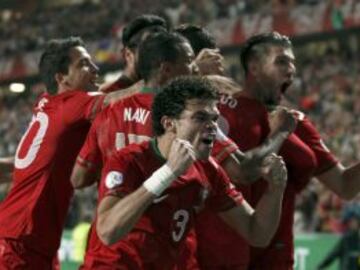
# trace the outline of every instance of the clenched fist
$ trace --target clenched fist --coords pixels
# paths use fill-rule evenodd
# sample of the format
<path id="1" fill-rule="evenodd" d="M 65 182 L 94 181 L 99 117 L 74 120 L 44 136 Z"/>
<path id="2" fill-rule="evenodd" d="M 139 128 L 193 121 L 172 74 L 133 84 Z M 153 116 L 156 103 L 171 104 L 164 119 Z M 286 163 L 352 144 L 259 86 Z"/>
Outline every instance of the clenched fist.
<path id="1" fill-rule="evenodd" d="M 280 106 L 279 106 L 269 115 L 269 119 L 271 134 L 273 134 L 277 132 L 287 132 L 290 134 L 295 130 L 297 123 L 297 119 L 293 111 L 287 108 Z"/>
<path id="2" fill-rule="evenodd" d="M 172 143 L 170 151 L 168 157 L 167 164 L 171 169 L 172 170 L 174 175 L 178 177 L 179 176 L 183 174 L 193 163 L 196 159 L 196 156 L 195 151 L 193 147 L 190 142 L 185 140 L 179 139 L 175 139 Z"/>
<path id="3" fill-rule="evenodd" d="M 269 154 L 264 160 L 262 166 L 262 176 L 268 181 L 269 185 L 269 189 L 279 189 L 277 188 L 283 189 L 286 187 L 287 179 L 287 170 L 284 162 L 282 158 L 282 157 L 279 156 L 275 154 Z"/>
<path id="4" fill-rule="evenodd" d="M 223 61 L 223 58 L 220 53 L 218 49 L 203 49 L 198 55 L 195 60 L 196 63 L 199 69 L 201 75 L 207 75 L 214 74 L 221 75 L 224 73 L 224 69 L 222 61 Z"/>

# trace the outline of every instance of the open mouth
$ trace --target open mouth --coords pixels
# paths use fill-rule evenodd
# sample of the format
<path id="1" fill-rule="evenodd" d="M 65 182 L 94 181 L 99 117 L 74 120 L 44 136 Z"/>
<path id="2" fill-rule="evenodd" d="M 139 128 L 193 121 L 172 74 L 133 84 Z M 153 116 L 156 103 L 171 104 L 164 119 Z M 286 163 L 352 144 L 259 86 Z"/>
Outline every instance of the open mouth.
<path id="1" fill-rule="evenodd" d="M 216 134 L 212 134 L 207 136 L 203 138 L 202 138 L 201 142 L 206 145 L 210 146 L 214 143 L 216 136 Z"/>
<path id="2" fill-rule="evenodd" d="M 285 93 L 290 85 L 291 85 L 291 82 L 287 81 L 288 82 L 285 82 L 282 84 L 280 89 L 281 93 L 281 94 L 285 94 Z"/>
<path id="3" fill-rule="evenodd" d="M 202 139 L 202 142 L 207 145 L 211 145 L 213 143 L 213 139 L 209 139 L 205 138 L 207 139 Z"/>

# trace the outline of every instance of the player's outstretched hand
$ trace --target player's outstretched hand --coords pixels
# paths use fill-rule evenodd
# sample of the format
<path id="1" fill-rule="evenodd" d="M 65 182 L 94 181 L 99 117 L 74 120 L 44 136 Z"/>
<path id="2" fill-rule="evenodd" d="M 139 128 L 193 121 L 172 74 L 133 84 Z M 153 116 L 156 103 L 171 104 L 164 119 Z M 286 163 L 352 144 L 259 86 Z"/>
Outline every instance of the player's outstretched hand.
<path id="1" fill-rule="evenodd" d="M 262 166 L 262 176 L 268 181 L 269 185 L 269 189 L 283 189 L 286 187 L 287 179 L 287 170 L 284 162 L 282 158 L 282 157 L 279 156 L 275 154 L 269 154 L 264 160 Z"/>
<path id="2" fill-rule="evenodd" d="M 200 51 L 195 60 L 195 62 L 197 65 L 199 69 L 201 75 L 209 75 L 213 74 L 222 75 L 224 74 L 223 57 L 218 49 L 204 49 Z"/>
<path id="3" fill-rule="evenodd" d="M 196 155 L 193 147 L 191 143 L 188 141 L 180 139 L 175 139 L 172 144 L 168 157 L 167 165 L 170 167 L 174 174 L 174 175 L 179 176 L 185 172 L 191 165 L 196 159 Z"/>
<path id="4" fill-rule="evenodd" d="M 271 132 L 272 134 L 278 132 L 287 132 L 290 134 L 295 130 L 297 123 L 297 119 L 293 112 L 289 109 L 281 106 L 278 106 L 270 115 L 269 119 Z"/>

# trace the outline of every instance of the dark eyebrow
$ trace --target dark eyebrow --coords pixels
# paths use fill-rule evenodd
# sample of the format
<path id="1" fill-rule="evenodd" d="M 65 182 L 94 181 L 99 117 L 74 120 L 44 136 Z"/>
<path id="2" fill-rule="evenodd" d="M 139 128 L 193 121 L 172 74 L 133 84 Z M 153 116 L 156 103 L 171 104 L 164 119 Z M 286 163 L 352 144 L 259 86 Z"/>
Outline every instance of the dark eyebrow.
<path id="1" fill-rule="evenodd" d="M 198 116 L 211 118 L 212 117 L 218 117 L 219 115 L 219 113 L 210 113 L 206 111 L 198 111 L 196 112 L 195 112 L 193 116 Z"/>
<path id="2" fill-rule="evenodd" d="M 288 60 L 293 63 L 295 62 L 295 57 L 292 57 L 288 55 L 284 54 L 277 56 L 277 58 L 275 59 L 280 60 Z"/>

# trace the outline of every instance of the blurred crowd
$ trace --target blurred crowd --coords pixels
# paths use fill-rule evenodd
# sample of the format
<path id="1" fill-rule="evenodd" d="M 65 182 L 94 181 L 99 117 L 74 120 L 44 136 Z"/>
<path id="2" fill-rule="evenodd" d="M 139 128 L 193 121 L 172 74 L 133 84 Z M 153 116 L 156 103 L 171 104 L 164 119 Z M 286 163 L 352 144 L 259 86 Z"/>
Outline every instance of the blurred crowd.
<path id="1" fill-rule="evenodd" d="M 266 15 L 282 8 L 295 10 L 297 6 L 305 4 L 310 5 L 326 4 L 330 7 L 340 5 L 350 8 L 357 1 L 351 0 L 329 0 L 325 1 L 315 0 L 273 0 L 269 1 L 261 0 L 200 0 L 194 1 L 184 0 L 85 0 L 79 4 L 68 6 L 56 6 L 49 8 L 45 8 L 40 5 L 29 11 L 15 12 L 5 11 L 0 13 L 0 36 L 2 40 L 0 44 L 0 56 L 4 56 L 36 50 L 42 47 L 45 41 L 50 38 L 77 35 L 82 36 L 86 41 L 113 38 L 118 38 L 125 23 L 136 16 L 143 13 L 154 13 L 163 16 L 173 26 L 183 23 L 195 23 L 201 25 L 207 25 L 211 22 L 225 18 L 237 18 L 244 14 L 251 14 L 255 12 Z"/>
<path id="2" fill-rule="evenodd" d="M 323 45 L 316 46 L 310 45 L 302 49 L 312 56 L 298 55 L 298 77 L 294 84 L 293 88 L 287 95 L 290 103 L 304 112 L 313 120 L 323 136 L 325 145 L 338 156 L 345 165 L 350 165 L 360 160 L 360 55 L 358 50 L 354 50 Z M 357 217 L 360 221 L 360 196 L 351 202 L 344 202 L 318 182 L 314 181 L 298 197 L 295 228 L 296 232 L 309 232 L 313 231 L 343 233 L 347 228 L 347 224 L 351 217 Z"/>

